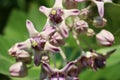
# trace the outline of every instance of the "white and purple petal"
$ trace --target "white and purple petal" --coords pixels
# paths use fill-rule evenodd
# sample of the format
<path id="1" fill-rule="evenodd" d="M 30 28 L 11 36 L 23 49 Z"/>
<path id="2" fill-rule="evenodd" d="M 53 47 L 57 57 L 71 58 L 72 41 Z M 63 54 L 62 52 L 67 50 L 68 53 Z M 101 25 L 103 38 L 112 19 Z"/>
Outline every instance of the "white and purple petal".
<path id="1" fill-rule="evenodd" d="M 65 19 L 70 16 L 73 16 L 81 14 L 79 13 L 81 12 L 77 9 L 72 9 L 68 10 L 64 10 L 64 19 Z"/>
<path id="2" fill-rule="evenodd" d="M 26 26 L 28 30 L 30 37 L 35 37 L 38 33 L 38 32 L 34 27 L 33 23 L 29 20 L 26 21 Z"/>
<path id="3" fill-rule="evenodd" d="M 52 45 L 48 42 L 46 42 L 44 49 L 45 51 L 49 51 L 55 53 L 60 51 L 58 47 Z"/>
<path id="4" fill-rule="evenodd" d="M 48 8 L 44 6 L 40 6 L 39 11 L 43 13 L 48 17 L 52 9 L 53 8 Z"/>
<path id="5" fill-rule="evenodd" d="M 53 8 L 63 8 L 62 3 L 63 0 L 55 0 L 55 2 Z"/>
<path id="6" fill-rule="evenodd" d="M 64 21 L 59 25 L 58 29 L 59 27 L 60 33 L 64 38 L 67 38 L 69 35 L 69 28 L 66 26 Z"/>
<path id="7" fill-rule="evenodd" d="M 93 0 L 93 1 L 97 6 L 100 17 L 103 17 L 104 15 L 104 2 L 103 1 L 99 1 Z"/>

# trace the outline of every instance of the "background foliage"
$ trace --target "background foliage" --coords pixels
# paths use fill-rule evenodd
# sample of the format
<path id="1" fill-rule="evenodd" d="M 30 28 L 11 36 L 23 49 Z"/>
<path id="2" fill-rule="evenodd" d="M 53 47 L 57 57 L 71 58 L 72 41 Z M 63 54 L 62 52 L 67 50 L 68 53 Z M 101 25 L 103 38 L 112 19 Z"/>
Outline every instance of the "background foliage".
<path id="1" fill-rule="evenodd" d="M 8 50 L 11 46 L 17 42 L 20 42 L 26 40 L 28 37 L 28 33 L 25 25 L 26 19 L 30 19 L 34 24 L 38 31 L 42 31 L 41 30 L 45 23 L 46 19 L 46 17 L 41 13 L 40 13 L 38 9 L 40 5 L 44 5 L 48 7 L 52 6 L 54 2 L 53 0 L 11 0 L 0 0 L 0 80 L 38 80 L 39 76 L 39 71 L 40 67 L 34 67 L 29 70 L 29 73 L 27 77 L 20 79 L 22 78 L 16 78 L 9 76 L 9 68 L 14 62 L 15 64 L 15 59 L 12 57 L 8 55 Z M 96 72 L 91 71 L 93 70 L 87 69 L 83 70 L 83 71 L 80 75 L 80 79 L 83 80 L 120 80 L 120 71 L 119 73 L 120 65 L 120 33 L 119 35 L 120 31 L 120 1 L 118 0 L 114 0 L 114 3 L 105 3 L 105 19 L 106 17 L 108 21 L 108 25 L 105 28 L 113 33 L 115 37 L 115 44 L 113 47 L 109 47 L 109 48 L 99 46 L 95 44 L 93 39 L 88 39 L 86 40 L 91 46 L 97 50 L 97 52 L 101 52 L 102 53 L 116 48 L 118 50 L 107 60 L 107 64 L 106 68 L 105 68 Z M 66 56 L 67 55 L 69 60 L 73 60 L 80 55 L 80 53 L 79 49 L 76 44 L 72 38 L 73 37 L 69 37 L 66 41 L 67 41 L 69 46 L 64 47 L 64 51 L 66 52 Z M 57 60 L 56 59 L 57 65 L 59 68 L 62 63 L 62 61 L 59 54 L 56 54 Z M 88 49 L 86 45 L 85 46 L 83 42 L 81 42 L 83 46 L 86 50 Z"/>

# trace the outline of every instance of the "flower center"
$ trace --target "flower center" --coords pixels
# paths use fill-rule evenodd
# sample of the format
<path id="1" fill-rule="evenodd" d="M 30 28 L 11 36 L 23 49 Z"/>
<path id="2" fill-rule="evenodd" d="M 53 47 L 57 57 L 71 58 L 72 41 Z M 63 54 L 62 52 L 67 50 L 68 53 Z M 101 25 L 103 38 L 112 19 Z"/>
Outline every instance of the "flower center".
<path id="1" fill-rule="evenodd" d="M 49 14 L 50 19 L 53 24 L 57 24 L 63 21 L 62 17 L 63 13 L 64 12 L 60 9 L 52 9 L 50 15 Z"/>
<path id="2" fill-rule="evenodd" d="M 39 50 L 43 50 L 44 46 L 46 42 L 47 41 L 43 39 L 39 36 L 31 39 L 31 44 L 32 48 Z"/>

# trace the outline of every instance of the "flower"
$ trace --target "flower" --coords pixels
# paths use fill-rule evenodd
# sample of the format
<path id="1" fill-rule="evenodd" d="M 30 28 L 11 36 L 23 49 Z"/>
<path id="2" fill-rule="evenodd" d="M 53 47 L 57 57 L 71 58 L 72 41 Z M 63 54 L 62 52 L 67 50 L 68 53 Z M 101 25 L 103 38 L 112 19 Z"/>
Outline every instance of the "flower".
<path id="1" fill-rule="evenodd" d="M 74 15 L 78 15 L 79 14 L 79 10 L 78 9 L 74 9 L 66 10 L 68 9 L 63 9 L 62 2 L 62 0 L 55 0 L 55 3 L 53 7 L 52 8 L 48 8 L 44 6 L 40 6 L 39 10 L 46 15 L 48 19 L 47 20 L 46 25 L 51 25 L 51 26 L 56 28 L 58 32 L 59 32 L 63 35 L 62 36 L 66 38 L 67 36 L 68 38 L 68 33 L 69 29 L 68 28 L 65 24 L 65 19 L 70 16 Z M 43 28 L 46 29 L 46 26 Z"/>
<path id="2" fill-rule="evenodd" d="M 14 64 L 9 68 L 10 74 L 12 76 L 19 77 L 23 77 L 27 75 L 27 69 L 25 65 L 23 64 L 25 63 L 19 62 L 18 62 Z"/>
<path id="3" fill-rule="evenodd" d="M 106 30 L 104 30 L 100 31 L 97 35 L 96 33 L 96 39 L 98 43 L 99 44 L 105 46 L 109 46 L 113 45 L 114 41 L 114 37 L 112 33 Z"/>
<path id="4" fill-rule="evenodd" d="M 109 51 L 104 54 L 98 53 L 96 51 L 92 50 L 87 52 L 82 55 L 80 59 L 79 58 L 77 62 L 82 64 L 82 65 L 86 67 L 90 67 L 91 69 L 95 71 L 99 68 L 100 68 L 100 69 L 105 67 L 106 63 L 106 59 L 113 53 L 117 50 L 116 49 L 112 49 L 114 50 Z"/>
<path id="5" fill-rule="evenodd" d="M 113 2 L 110 0 L 91 0 L 93 2 L 97 5 L 98 10 L 100 17 L 103 17 L 104 15 L 104 3 L 107 2 Z M 74 1 L 80 2 L 89 1 L 89 0 L 76 0 Z"/>
<path id="6" fill-rule="evenodd" d="M 67 63 L 67 65 L 63 68 L 59 70 L 57 69 L 52 68 L 48 63 L 44 62 L 42 62 L 43 69 L 47 72 L 47 74 L 50 78 L 50 80 L 72 80 L 74 78 L 68 77 L 67 73 L 68 75 L 69 69 L 70 71 L 75 63 L 74 61 L 72 62 Z M 71 78 L 69 79 L 66 78 Z"/>
<path id="7" fill-rule="evenodd" d="M 59 52 L 59 48 L 51 44 L 50 45 L 49 39 L 50 37 L 55 31 L 54 27 L 46 26 L 48 27 L 41 32 L 40 33 L 38 32 L 37 31 L 34 27 L 33 23 L 29 20 L 28 21 L 27 19 L 26 24 L 30 37 L 31 46 L 33 50 L 34 56 L 34 62 L 37 67 L 40 63 L 40 54 L 43 52 L 48 52 L 46 51 L 50 52 L 54 52 L 52 53 Z"/>

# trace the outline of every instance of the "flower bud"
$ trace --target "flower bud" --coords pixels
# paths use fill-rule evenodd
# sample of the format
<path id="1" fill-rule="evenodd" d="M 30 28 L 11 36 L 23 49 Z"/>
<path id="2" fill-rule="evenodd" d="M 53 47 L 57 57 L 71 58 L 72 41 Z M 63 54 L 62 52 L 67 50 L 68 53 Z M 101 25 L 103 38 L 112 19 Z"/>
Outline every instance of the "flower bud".
<path id="1" fill-rule="evenodd" d="M 95 35 L 95 33 L 93 29 L 89 28 L 87 31 L 87 36 L 91 37 Z"/>
<path id="2" fill-rule="evenodd" d="M 56 46 L 60 46 L 65 44 L 65 40 L 64 39 L 61 35 L 60 33 L 56 32 L 52 35 L 51 34 L 50 40 L 49 40 L 52 45 Z"/>
<path id="3" fill-rule="evenodd" d="M 96 17 L 93 21 L 93 26 L 95 26 L 97 28 L 101 28 L 105 26 L 107 22 L 108 21 L 104 18 L 100 17 Z"/>
<path id="4" fill-rule="evenodd" d="M 27 74 L 27 69 L 25 65 L 21 62 L 18 62 L 14 64 L 9 68 L 10 74 L 11 76 L 18 77 L 25 77 Z"/>
<path id="5" fill-rule="evenodd" d="M 31 61 L 31 57 L 30 53 L 26 52 L 28 51 L 22 50 L 20 50 L 16 52 L 16 56 L 18 61 L 26 62 L 30 62 Z"/>
<path id="6" fill-rule="evenodd" d="M 101 32 L 96 35 L 96 39 L 98 43 L 99 44 L 105 46 L 109 46 L 113 45 L 114 41 L 114 37 L 112 33 L 106 30 L 102 30 Z"/>
<path id="7" fill-rule="evenodd" d="M 75 26 L 75 30 L 77 33 L 86 32 L 87 32 L 88 27 L 88 23 L 82 20 L 80 20 L 76 22 Z"/>

